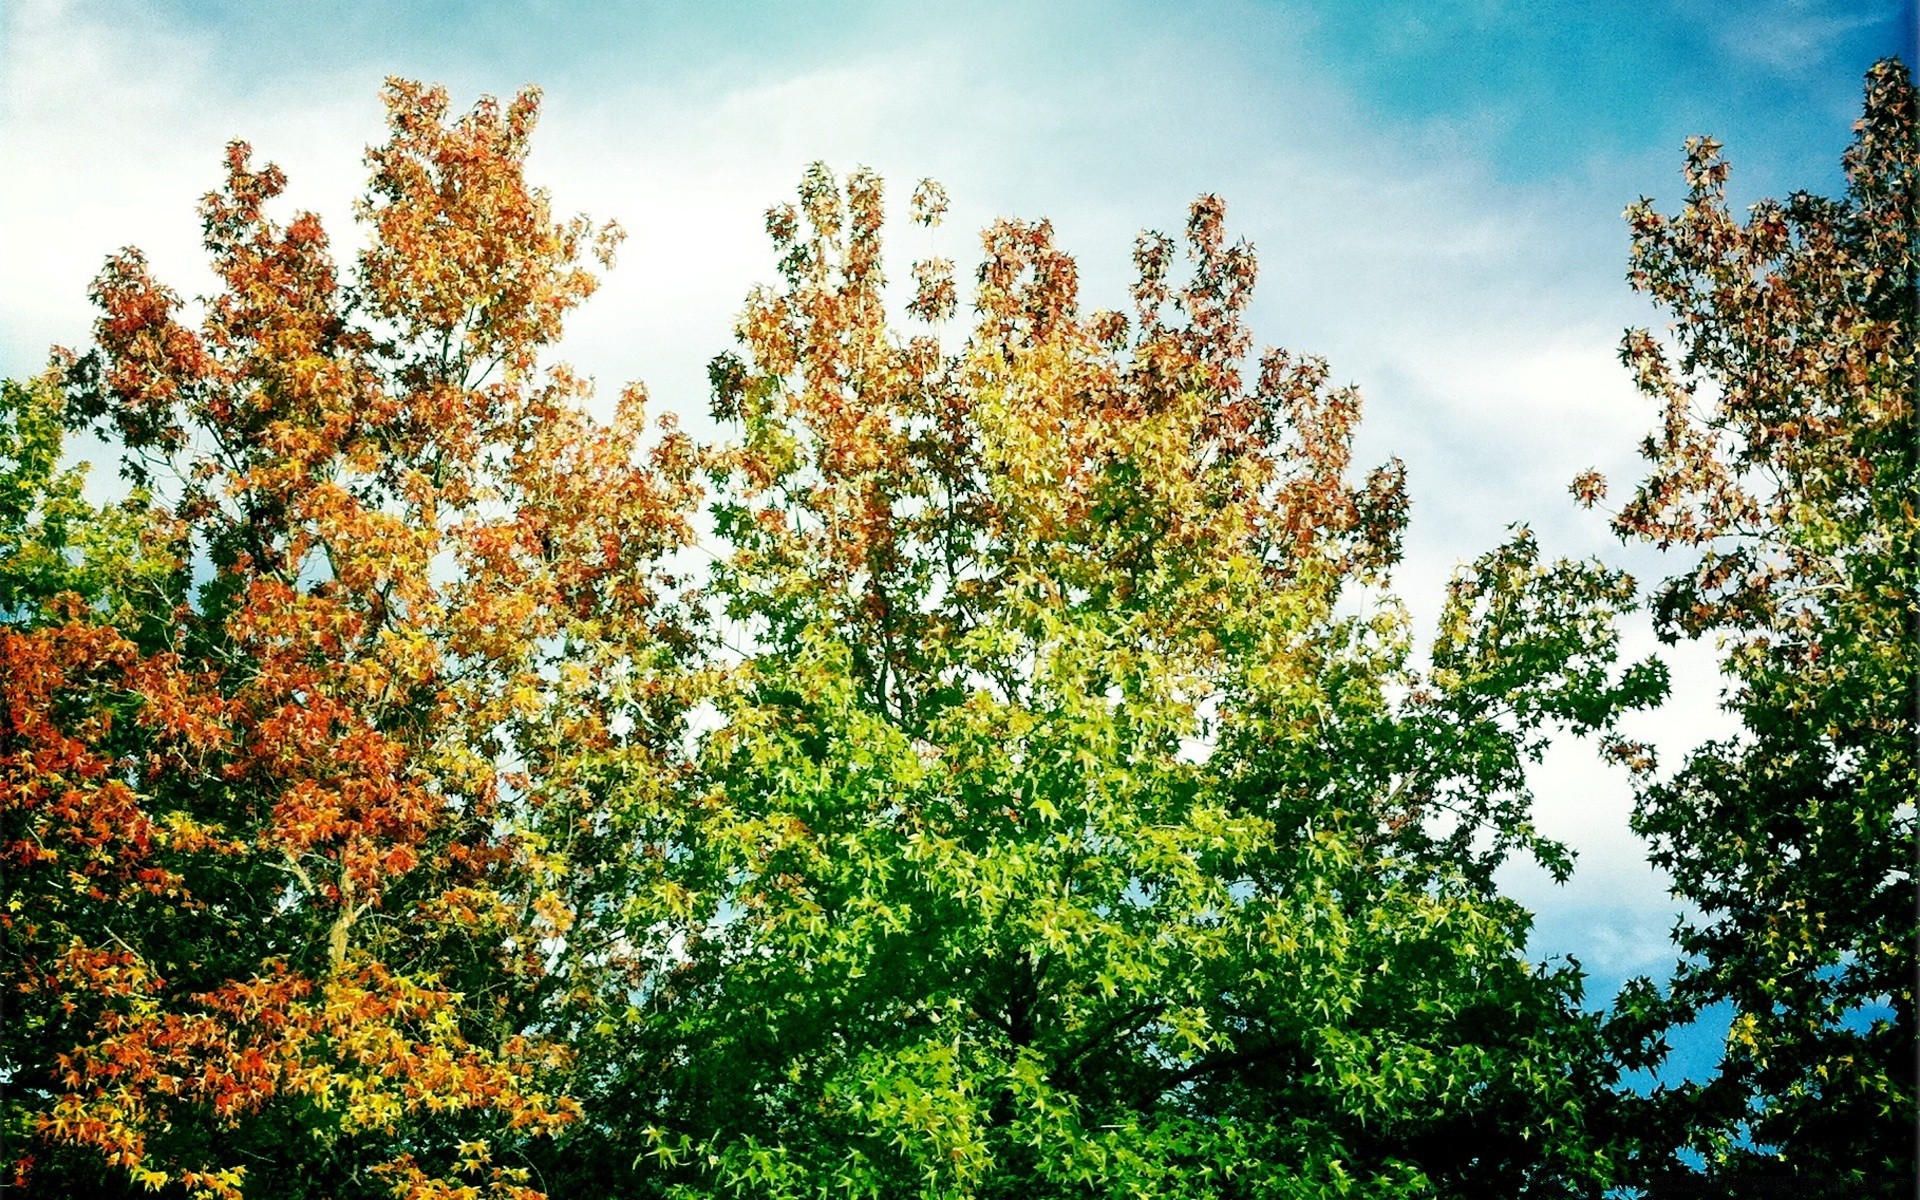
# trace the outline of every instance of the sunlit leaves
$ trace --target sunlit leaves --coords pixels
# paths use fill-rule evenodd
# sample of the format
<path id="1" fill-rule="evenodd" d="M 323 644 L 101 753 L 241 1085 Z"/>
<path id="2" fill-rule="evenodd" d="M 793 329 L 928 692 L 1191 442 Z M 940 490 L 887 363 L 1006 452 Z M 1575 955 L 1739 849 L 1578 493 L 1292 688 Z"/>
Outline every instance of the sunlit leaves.
<path id="1" fill-rule="evenodd" d="M 1717 635 L 1740 735 L 1700 746 L 1674 774 L 1643 787 L 1634 823 L 1698 915 L 1677 930 L 1683 961 L 1663 1002 L 1644 984 L 1622 997 L 1622 1026 L 1638 1057 L 1663 1026 L 1725 1001 L 1735 1009 L 1725 1060 L 1711 1082 L 1665 1095 L 1655 1154 L 1684 1146 L 1703 1155 L 1714 1195 L 1785 1187 L 1805 1195 L 1899 1195 L 1912 1186 L 1914 996 L 1913 909 L 1915 631 L 1920 617 L 1915 578 L 1915 94 L 1906 67 L 1890 59 L 1872 68 L 1840 200 L 1801 193 L 1752 205 L 1743 221 L 1727 206 L 1728 163 L 1712 140 L 1687 143 L 1685 205 L 1670 217 L 1643 199 L 1626 212 L 1635 237 L 1628 279 L 1672 315 L 1669 339 L 1631 330 L 1621 355 L 1661 415 L 1643 449 L 1649 473 L 1615 517 L 1621 536 L 1693 550 L 1692 565 L 1661 584 L 1655 610 L 1666 637 Z M 1603 486 L 1591 473 L 1574 486 L 1591 503 Z"/>
<path id="2" fill-rule="evenodd" d="M 1616 722 L 1665 690 L 1658 666 L 1622 662 L 1615 624 L 1635 590 L 1616 570 L 1547 558 L 1525 528 L 1456 572 L 1426 655 L 1390 589 L 1408 509 L 1403 468 L 1355 463 L 1361 395 L 1315 355 L 1256 347 L 1246 316 L 1258 271 L 1216 196 L 1194 202 L 1181 237 L 1140 236 L 1130 306 L 1087 309 L 1077 264 L 1045 220 L 989 224 L 965 315 L 953 260 L 930 254 L 889 285 L 882 180 L 814 166 L 764 221 L 776 261 L 709 373 L 727 444 L 698 448 L 631 385 L 598 417 L 591 384 L 547 356 L 619 240 L 616 228 L 560 216 L 524 175 L 538 96 L 453 112 L 442 90 L 394 80 L 360 215 L 368 247 L 342 266 L 315 216 L 278 214 L 286 179 L 237 142 L 201 212 L 217 292 L 187 304 L 128 249 L 101 272 L 94 345 L 0 405 L 0 864 L 6 868 L 8 1136 L 33 1187 L 182 1189 L 188 1194 L 534 1198 L 541 1191 L 676 1196 L 1597 1196 L 1621 1178 L 1614 1081 L 1685 1003 L 1636 987 L 1610 1029 L 1582 1011 L 1578 968 L 1527 962 L 1528 913 L 1498 891 L 1496 868 L 1523 853 L 1564 878 L 1572 856 L 1533 825 L 1529 769 L 1558 732 L 1592 735 L 1614 759 L 1652 770 Z M 1791 378 L 1755 366 L 1701 426 L 1695 378 L 1733 361 L 1710 321 L 1677 361 L 1639 334 L 1628 357 L 1667 406 L 1653 479 L 1622 515 L 1623 528 L 1713 551 L 1661 600 L 1671 627 L 1761 629 L 1738 648 L 1750 713 L 1766 705 L 1835 753 L 1723 761 L 1778 792 L 1827 788 L 1800 816 L 1824 830 L 1872 823 L 1833 780 L 1856 767 L 1880 789 L 1905 779 L 1854 735 L 1853 681 L 1891 679 L 1906 660 L 1883 648 L 1907 534 L 1874 525 L 1906 476 L 1873 458 L 1907 410 L 1883 353 L 1910 342 L 1873 271 L 1835 302 L 1844 343 Z M 1904 218 L 1897 173 L 1855 156 L 1863 225 L 1829 235 L 1812 200 L 1726 219 L 1717 151 L 1695 146 L 1689 215 L 1675 225 L 1637 208 L 1636 279 L 1670 303 L 1692 302 L 1695 245 L 1836 277 Z M 138 486 L 124 506 L 95 508 L 59 464 L 62 425 L 105 435 Z M 1697 890 L 1790 873 L 1764 840 L 1733 830 L 1738 872 L 1670 866 Z M 1806 902 L 1769 912 L 1768 953 L 1806 956 L 1826 915 Z M 1775 1052 L 1779 1022 L 1756 1005 L 1735 1032 L 1753 1063 Z M 704 484 L 712 485 L 710 563 L 682 578 Z M 1828 308 L 1753 302 L 1819 344 Z M 1773 411 L 1814 376 L 1836 398 L 1821 418 Z M 922 180 L 906 215 L 939 228 L 947 193 Z M 1904 959 L 1896 938 L 1859 948 L 1846 971 Z M 1686 776 L 1706 813 L 1735 793 Z M 1884 112 L 1863 145 L 1904 145 Z M 1741 437 L 1788 453 L 1724 456 Z M 1814 700 L 1790 681 L 1832 671 Z"/>
<path id="3" fill-rule="evenodd" d="M 737 328 L 745 353 L 714 361 L 715 410 L 739 435 L 714 461 L 720 533 L 732 544 L 711 585 L 742 633 L 740 662 L 703 750 L 711 804 L 687 863 L 704 865 L 706 925 L 658 1019 L 683 1030 L 671 1077 L 635 1082 L 691 1141 L 671 1159 L 690 1195 L 741 1189 L 775 1195 L 1241 1194 L 1275 1187 L 1291 1194 L 1561 1194 L 1606 1180 L 1598 1036 L 1572 1009 L 1578 977 L 1521 962 L 1526 916 L 1492 891 L 1491 868 L 1517 846 L 1564 866 L 1564 852 L 1531 832 L 1524 769 L 1552 724 L 1597 731 L 1662 690 L 1651 667 L 1619 673 L 1611 624 L 1632 586 L 1596 566 L 1544 563 L 1524 536 L 1457 582 L 1431 681 L 1414 671 L 1400 609 L 1366 597 L 1395 560 L 1406 500 L 1397 463 L 1353 480 L 1358 397 L 1312 357 L 1271 350 L 1249 366 L 1252 248 L 1228 241 L 1217 198 L 1193 205 L 1182 274 L 1171 239 L 1141 237 L 1135 319 L 1081 309 L 1077 267 L 1045 222 L 996 221 L 983 235 L 971 337 L 954 353 L 890 327 L 881 290 L 881 189 L 864 173 L 841 183 L 816 166 L 768 220 L 783 279 L 752 294 Z M 937 319 L 944 263 L 927 263 L 908 315 Z"/>
<path id="4" fill-rule="evenodd" d="M 538 102 L 534 92 L 450 117 L 444 92 L 397 80 L 387 88 L 390 140 L 370 151 L 369 248 L 343 276 L 313 215 L 275 216 L 285 177 L 236 142 L 201 215 L 220 290 L 192 310 L 152 277 L 135 250 L 114 257 L 97 283 L 96 347 L 60 361 L 70 417 L 103 428 L 144 490 L 125 512 L 94 513 L 52 468 L 44 389 L 9 389 L 6 603 L 5 803 L 10 861 L 9 1135 L 25 1146 L 18 1168 L 58 1183 L 92 1154 L 143 1187 L 177 1182 L 194 1194 L 533 1194 L 525 1169 L 491 1165 L 473 1146 L 524 1146 L 578 1122 L 579 1105 L 554 1087 L 572 1068 L 565 1033 L 615 991 L 642 977 L 604 924 L 647 872 L 630 859 L 660 829 L 696 634 L 661 561 L 689 540 L 696 453 L 670 425 L 649 430 L 636 386 L 603 424 L 585 413 L 589 384 L 540 358 L 595 283 L 581 257 L 609 261 L 617 230 L 555 219 L 522 170 Z"/>

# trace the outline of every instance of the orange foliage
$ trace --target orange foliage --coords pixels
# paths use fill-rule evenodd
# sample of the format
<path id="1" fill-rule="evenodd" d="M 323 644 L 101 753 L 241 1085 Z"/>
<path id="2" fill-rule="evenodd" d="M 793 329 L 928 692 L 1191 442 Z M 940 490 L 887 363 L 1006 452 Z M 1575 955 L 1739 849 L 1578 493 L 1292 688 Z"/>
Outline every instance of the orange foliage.
<path id="1" fill-rule="evenodd" d="M 537 92 L 450 118 L 444 91 L 396 80 L 386 88 L 390 140 L 370 151 L 371 189 L 358 208 L 373 243 L 343 279 L 317 217 L 268 215 L 286 180 L 237 142 L 227 151 L 225 184 L 202 203 L 206 247 L 222 285 L 195 328 L 135 249 L 112 257 L 95 287 L 97 348 L 61 366 L 72 412 L 101 423 L 157 495 L 148 539 L 177 563 L 173 604 L 126 629 L 71 598 L 54 619 L 0 631 L 0 797 L 15 907 L 4 920 L 19 1013 L 45 1031 L 50 1058 L 15 1079 L 35 1143 L 46 1151 L 93 1151 L 149 1187 L 174 1181 L 196 1196 L 238 1196 L 248 1174 L 231 1150 L 291 1126 L 313 1137 L 311 1172 L 375 1170 L 394 1195 L 458 1195 L 462 1173 L 506 1196 L 533 1195 L 511 1169 L 479 1170 L 471 1146 L 551 1133 L 578 1116 L 577 1104 L 550 1087 L 567 1056 L 548 1036 L 575 909 L 565 849 L 587 827 L 578 775 L 595 754 L 664 770 L 674 664 L 693 643 L 660 560 L 689 540 L 695 451 L 669 424 L 649 435 L 639 388 L 629 388 L 606 425 L 584 412 L 589 384 L 539 357 L 597 281 L 581 256 L 609 265 L 619 231 L 578 218 L 555 222 L 546 194 L 522 177 Z"/>

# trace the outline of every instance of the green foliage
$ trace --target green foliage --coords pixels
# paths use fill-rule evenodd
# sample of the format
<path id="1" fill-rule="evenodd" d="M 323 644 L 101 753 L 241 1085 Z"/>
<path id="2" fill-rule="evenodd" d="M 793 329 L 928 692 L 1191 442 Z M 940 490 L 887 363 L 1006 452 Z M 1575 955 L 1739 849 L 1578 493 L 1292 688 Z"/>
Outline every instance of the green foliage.
<path id="1" fill-rule="evenodd" d="M 65 439 L 64 398 L 54 380 L 44 378 L 26 382 L 0 381 L 0 621 L 18 627 L 49 616 L 54 598 L 68 592 L 85 604 L 125 621 L 139 609 L 164 604 L 173 590 L 172 557 L 153 552 L 146 541 L 156 533 L 147 517 L 145 493 L 137 491 L 121 504 L 98 508 L 84 499 L 86 465 L 61 467 Z"/>
<path id="2" fill-rule="evenodd" d="M 1538 969 L 1521 957 L 1529 917 L 1493 888 L 1493 868 L 1518 849 L 1565 869 L 1568 853 L 1532 830 L 1524 773 L 1553 725 L 1598 732 L 1663 690 L 1654 666 L 1619 671 L 1612 617 L 1633 595 L 1622 576 L 1588 564 L 1543 564 L 1524 530 L 1455 581 L 1430 675 L 1415 670 L 1401 608 L 1380 596 L 1403 519 L 1397 464 L 1350 484 L 1348 449 L 1359 400 L 1316 361 L 1270 351 L 1243 384 L 1251 251 L 1224 243 L 1218 200 L 1198 201 L 1187 233 L 1193 278 L 1173 287 L 1168 239 L 1141 238 L 1135 317 L 1079 316 L 1073 266 L 1042 225 L 990 229 L 971 339 L 955 356 L 891 330 L 880 301 L 880 185 L 864 174 L 841 184 L 816 167 L 793 207 L 769 214 L 785 280 L 751 298 L 740 325 L 748 356 L 715 361 L 716 405 L 743 439 L 714 457 L 717 525 L 733 547 L 710 584 L 742 644 L 701 747 L 702 783 L 680 862 L 688 923 L 676 955 L 624 1017 L 629 1055 L 588 1103 L 603 1129 L 574 1143 L 588 1169 L 676 1196 L 1597 1196 L 1612 1179 L 1610 1069 L 1572 968 Z"/>
<path id="3" fill-rule="evenodd" d="M 1754 205 L 1743 222 L 1726 209 L 1727 164 L 1710 140 L 1689 143 L 1687 204 L 1670 218 L 1643 201 L 1627 211 L 1635 235 L 1630 280 L 1673 315 L 1671 346 L 1631 331 L 1622 354 L 1664 419 L 1643 448 L 1652 470 L 1615 521 L 1621 535 L 1695 550 L 1694 564 L 1659 587 L 1655 610 L 1665 637 L 1717 636 L 1740 734 L 1697 747 L 1677 772 L 1642 787 L 1634 823 L 1697 916 L 1677 930 L 1683 960 L 1665 998 L 1642 982 L 1621 998 L 1619 1035 L 1637 1062 L 1658 1061 L 1660 1029 L 1722 1002 L 1735 1011 L 1724 1061 L 1709 1082 L 1670 1089 L 1656 1098 L 1654 1147 L 1694 1149 L 1706 1160 L 1705 1182 L 1656 1156 L 1650 1174 L 1714 1195 L 1908 1196 L 1914 1177 L 1914 834 L 1917 646 L 1915 418 L 1916 146 L 1914 88 L 1905 66 L 1888 59 L 1867 75 L 1865 112 L 1845 161 L 1849 191 L 1837 201 L 1801 193 Z"/>
<path id="4" fill-rule="evenodd" d="M 1194 203 L 1183 240 L 1142 235 L 1129 311 L 1082 311 L 1077 268 L 1044 222 L 992 225 L 963 338 L 889 321 L 878 178 L 809 169 L 795 202 L 768 213 L 779 280 L 752 293 L 711 381 L 732 444 L 704 449 L 644 423 L 638 388 L 604 425 L 585 415 L 586 382 L 542 363 L 618 230 L 562 220 L 522 173 L 538 98 L 452 116 L 440 90 L 392 82 L 389 141 L 371 154 L 368 253 L 339 269 L 316 218 L 267 215 L 286 181 L 236 144 L 202 216 L 221 286 L 196 329 L 132 250 L 101 274 L 96 348 L 0 395 L 0 807 L 8 1019 L 0 1051 L 16 1180 L 47 1192 L 170 1187 L 188 1194 L 768 1197 L 1570 1197 L 1630 1186 L 1885 1191 L 1911 1122 L 1914 550 L 1913 89 L 1899 67 L 1876 68 L 1843 202 L 1800 196 L 1729 218 L 1716 147 L 1696 143 L 1681 217 L 1635 206 L 1634 280 L 1679 317 L 1674 348 L 1631 334 L 1626 357 L 1667 412 L 1621 532 L 1702 552 L 1655 596 L 1669 636 L 1722 633 L 1743 731 L 1660 779 L 1616 725 L 1666 693 L 1660 664 L 1622 661 L 1617 624 L 1636 586 L 1602 563 L 1548 560 L 1526 526 L 1457 572 L 1424 647 L 1391 589 L 1407 507 L 1399 463 L 1360 472 L 1351 458 L 1361 399 L 1315 357 L 1254 347 L 1244 317 L 1257 269 L 1212 196 Z M 1699 911 L 1671 988 L 1631 983 L 1606 1021 L 1584 1011 L 1579 969 L 1525 959 L 1530 917 L 1495 881 L 1517 854 L 1566 879 L 1573 855 L 1534 826 L 1528 767 L 1569 734 L 1646 773 L 1635 823 Z M 1668 1027 L 1728 999 L 1739 1012 L 1716 1079 L 1631 1100 L 1619 1072 L 1659 1062 Z M 63 435 L 103 430 L 138 486 L 123 504 L 89 505 Z M 690 604 L 669 564 L 690 539 L 704 469 L 718 553 Z M 949 261 L 914 263 L 910 317 L 936 327 L 961 310 Z M 911 213 L 937 225 L 946 194 L 923 182 Z"/>

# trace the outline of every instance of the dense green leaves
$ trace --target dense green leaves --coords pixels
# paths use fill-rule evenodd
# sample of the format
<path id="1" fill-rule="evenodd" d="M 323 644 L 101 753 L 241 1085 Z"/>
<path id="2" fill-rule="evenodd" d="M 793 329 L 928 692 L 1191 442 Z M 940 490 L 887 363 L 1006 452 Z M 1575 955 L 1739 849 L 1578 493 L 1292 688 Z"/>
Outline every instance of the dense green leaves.
<path id="1" fill-rule="evenodd" d="M 169 559 L 143 544 L 143 536 L 152 532 L 142 517 L 146 497 L 138 491 L 118 506 L 98 507 L 84 499 L 85 467 L 61 464 L 66 439 L 64 397 L 51 379 L 27 382 L 0 381 L 0 619 L 17 626 L 50 616 L 54 598 L 69 593 L 82 603 L 126 621 L 165 603 L 171 586 Z"/>
<path id="2" fill-rule="evenodd" d="M 107 262 L 93 347 L 0 394 L 0 778 L 7 1018 L 1 1054 L 13 1183 L 43 1192 L 445 1197 L 1562 1197 L 1695 1183 L 1735 1196 L 1780 1173 L 1837 1195 L 1884 1187 L 1910 1116 L 1913 589 L 1912 88 L 1900 69 L 1876 69 L 1846 200 L 1761 205 L 1744 226 L 1726 215 L 1715 148 L 1696 143 L 1682 217 L 1635 207 L 1634 281 L 1680 315 L 1673 347 L 1630 335 L 1628 362 L 1668 410 L 1621 531 L 1703 551 L 1655 597 L 1667 633 L 1723 632 L 1743 732 L 1660 778 L 1619 720 L 1663 699 L 1665 668 L 1622 659 L 1618 625 L 1637 589 L 1606 564 L 1549 559 L 1526 525 L 1455 573 L 1428 639 L 1392 590 L 1407 505 L 1402 467 L 1352 461 L 1361 398 L 1312 355 L 1255 348 L 1245 317 L 1257 266 L 1214 196 L 1195 201 L 1182 238 L 1141 235 L 1127 310 L 1083 311 L 1076 264 L 1043 221 L 987 228 L 966 330 L 951 261 L 915 262 L 905 332 L 886 289 L 881 181 L 815 166 L 768 220 L 778 279 L 747 298 L 735 348 L 710 367 L 722 446 L 645 425 L 637 386 L 597 422 L 586 382 L 544 359 L 619 231 L 554 215 L 523 173 L 538 97 L 453 114 L 442 91 L 394 80 L 364 202 L 369 249 L 340 268 L 315 217 L 271 215 L 286 181 L 237 143 L 201 214 L 220 285 L 196 324 L 132 249 Z M 1574 735 L 1644 776 L 1636 824 L 1699 912 L 1671 989 L 1634 981 L 1606 1020 L 1587 1010 L 1579 968 L 1526 958 L 1530 915 L 1496 884 L 1515 855 L 1566 879 L 1573 853 L 1535 827 L 1529 767 Z M 1659 1062 L 1666 1029 L 1726 999 L 1739 1013 L 1719 1076 L 1640 1101 L 1620 1073 Z M 81 427 L 105 437 L 134 486 L 123 503 L 89 504 L 62 439 Z M 672 567 L 704 502 L 714 536 L 693 591 Z M 938 225 L 947 196 L 924 180 L 910 213 Z"/>
<path id="3" fill-rule="evenodd" d="M 1726 209 L 1727 165 L 1711 141 L 1689 143 L 1687 204 L 1672 218 L 1643 201 L 1627 211 L 1634 235 L 1631 281 L 1673 314 L 1671 344 L 1631 331 L 1622 353 L 1644 391 L 1663 406 L 1663 423 L 1643 446 L 1651 472 L 1615 520 L 1621 535 L 1696 550 L 1695 564 L 1658 588 L 1655 608 L 1665 637 L 1718 636 L 1740 734 L 1696 748 L 1677 772 L 1643 787 L 1634 822 L 1699 916 L 1679 928 L 1682 962 L 1664 1006 L 1636 987 L 1623 1007 L 1630 1023 L 1687 1018 L 1718 1002 L 1734 1009 L 1725 1060 L 1711 1080 L 1664 1095 L 1665 1139 L 1704 1155 L 1714 1195 L 1743 1196 L 1771 1187 L 1809 1196 L 1908 1195 L 1914 1177 L 1914 835 L 1917 637 L 1915 432 L 1916 148 L 1914 88 L 1905 66 L 1889 59 L 1868 74 L 1865 112 L 1845 161 L 1849 191 L 1837 201 L 1801 193 L 1753 206 L 1744 222 Z"/>
<path id="4" fill-rule="evenodd" d="M 1080 314 L 1074 267 L 1045 227 L 1004 223 L 987 232 L 972 337 L 954 356 L 890 329 L 880 300 L 880 185 L 812 171 L 795 206 L 769 214 L 784 283 L 755 294 L 740 327 L 747 355 L 715 362 L 719 414 L 739 422 L 743 440 L 714 458 L 720 528 L 734 546 L 712 583 L 746 649 L 717 698 L 721 723 L 701 748 L 705 786 L 684 858 L 695 899 L 682 979 L 630 1017 L 672 1069 L 610 1089 L 652 1140 L 635 1148 L 635 1187 L 664 1172 L 682 1195 L 1597 1195 L 1612 1177 L 1602 1045 L 1571 971 L 1532 968 L 1521 957 L 1528 917 L 1493 890 L 1492 869 L 1516 848 L 1567 861 L 1530 828 L 1524 770 L 1554 725 L 1598 731 L 1663 690 L 1656 668 L 1617 669 L 1611 620 L 1632 587 L 1595 565 L 1544 564 L 1524 531 L 1456 582 L 1431 674 L 1416 671 L 1401 609 L 1380 596 L 1403 518 L 1397 465 L 1350 483 L 1348 450 L 1359 401 L 1315 360 L 1270 351 L 1244 381 L 1252 252 L 1224 240 L 1218 200 L 1196 202 L 1187 234 L 1191 278 L 1170 283 L 1172 243 L 1143 236 L 1135 318 Z"/>

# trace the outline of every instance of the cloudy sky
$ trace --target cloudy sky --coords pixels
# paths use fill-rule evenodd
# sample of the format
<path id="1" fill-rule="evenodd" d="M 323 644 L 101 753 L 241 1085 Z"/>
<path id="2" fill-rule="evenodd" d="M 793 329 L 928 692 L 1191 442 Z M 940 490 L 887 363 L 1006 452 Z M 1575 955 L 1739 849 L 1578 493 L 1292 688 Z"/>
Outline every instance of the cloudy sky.
<path id="1" fill-rule="evenodd" d="M 382 132 L 378 87 L 392 73 L 447 83 L 459 103 L 537 83 L 547 96 L 531 170 L 563 209 L 618 219 L 630 235 L 615 273 L 573 326 L 564 353 L 612 395 L 628 379 L 703 428 L 705 361 L 729 344 L 732 316 L 751 285 L 772 275 L 759 214 L 790 191 L 808 161 L 880 169 L 901 199 L 917 178 L 940 178 L 955 198 L 949 222 L 934 234 L 901 231 L 899 263 L 933 249 L 965 262 L 993 215 L 1049 216 L 1081 262 L 1090 306 L 1122 305 L 1130 244 L 1142 227 L 1177 229 L 1196 193 L 1217 192 L 1263 262 L 1253 324 L 1261 341 L 1323 354 L 1368 397 L 1363 455 L 1407 460 L 1415 508 L 1401 586 L 1417 614 L 1432 614 L 1446 572 L 1526 518 L 1552 553 L 1601 554 L 1647 577 L 1660 561 L 1609 539 L 1601 516 L 1573 508 L 1566 482 L 1590 464 L 1625 482 L 1651 417 L 1614 358 L 1622 327 L 1658 321 L 1624 286 L 1624 206 L 1643 193 L 1674 207 L 1684 137 L 1707 132 L 1727 144 L 1738 201 L 1800 189 L 1833 192 L 1868 64 L 1913 42 L 1910 0 L 1275 2 L 784 3 L 545 0 L 282 3 L 253 0 L 5 0 L 0 47 L 0 373 L 34 373 L 52 344 L 81 345 L 88 335 L 87 284 L 111 250 L 134 243 L 183 294 L 211 288 L 197 251 L 196 199 L 218 181 L 221 146 L 239 136 L 289 172 L 291 204 L 320 212 L 343 248 L 357 244 L 349 207 L 365 176 L 360 152 Z M 1622 976 L 1664 968 L 1674 907 L 1626 826 L 1626 783 L 1572 743 L 1556 749 L 1538 773 L 1543 825 L 1581 849 L 1579 875 L 1563 889 L 1516 869 L 1508 884 L 1540 912 L 1536 953 L 1578 955 L 1603 1000 Z M 1710 653 L 1671 651 L 1677 696 L 1640 730 L 1674 754 L 1721 727 Z"/>

